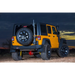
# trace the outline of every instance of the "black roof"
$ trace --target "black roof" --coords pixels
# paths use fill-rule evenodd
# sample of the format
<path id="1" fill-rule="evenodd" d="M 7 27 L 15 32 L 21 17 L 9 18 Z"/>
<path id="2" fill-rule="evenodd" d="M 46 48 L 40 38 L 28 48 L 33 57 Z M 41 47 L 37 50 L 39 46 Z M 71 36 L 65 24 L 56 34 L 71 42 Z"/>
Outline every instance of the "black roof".
<path id="1" fill-rule="evenodd" d="M 13 24 L 17 26 L 23 25 L 22 26 L 23 26 L 26 25 L 24 26 L 29 26 L 33 24 Z M 44 25 L 48 24 L 49 23 L 38 23 Z M 60 26 L 55 25 L 51 25 L 54 26 L 58 27 Z M 35 24 L 36 24 L 36 23 L 35 22 Z M 52 24 L 49 24 L 50 25 Z"/>
<path id="2" fill-rule="evenodd" d="M 49 23 L 39 23 L 45 25 Z M 55 26 L 57 25 L 53 25 L 51 26 Z M 51 25 L 50 23 L 49 25 Z"/>

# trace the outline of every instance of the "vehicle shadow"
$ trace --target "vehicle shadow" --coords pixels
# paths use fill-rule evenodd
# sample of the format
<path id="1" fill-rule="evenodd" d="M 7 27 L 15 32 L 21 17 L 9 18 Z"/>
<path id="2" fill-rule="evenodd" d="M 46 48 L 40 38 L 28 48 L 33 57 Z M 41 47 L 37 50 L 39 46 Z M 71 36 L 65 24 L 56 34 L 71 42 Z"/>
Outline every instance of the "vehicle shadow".
<path id="1" fill-rule="evenodd" d="M 13 60 L 10 52 L 8 51 L 10 50 L 0 50 L 0 61 L 4 60 L 8 61 L 7 60 L 11 61 L 9 60 Z M 33 60 L 34 58 L 35 62 L 37 60 L 42 60 L 42 58 L 35 58 L 34 55 L 29 56 L 31 55 L 24 55 L 23 59 L 21 60 Z M 51 57 L 50 60 L 56 59 L 60 59 L 60 58 L 55 51 L 52 51 Z M 71 49 L 68 57 L 75 57 L 75 49 Z"/>
<path id="2" fill-rule="evenodd" d="M 56 51 L 52 51 L 50 60 L 63 58 L 64 57 L 60 57 L 58 56 Z M 40 58 L 35 58 L 32 54 L 31 56 L 27 55 L 28 56 L 25 55 L 23 60 L 35 59 L 39 60 L 37 59 L 42 59 Z M 75 57 L 75 49 L 71 49 L 69 55 L 66 57 Z"/>

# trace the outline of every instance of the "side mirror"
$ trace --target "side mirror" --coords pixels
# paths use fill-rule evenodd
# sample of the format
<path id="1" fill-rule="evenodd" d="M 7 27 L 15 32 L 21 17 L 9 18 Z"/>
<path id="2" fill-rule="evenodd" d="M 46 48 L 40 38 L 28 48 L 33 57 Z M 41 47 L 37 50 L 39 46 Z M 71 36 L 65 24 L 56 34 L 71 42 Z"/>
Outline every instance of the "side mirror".
<path id="1" fill-rule="evenodd" d="M 58 30 L 57 34 L 59 35 L 60 33 Z"/>

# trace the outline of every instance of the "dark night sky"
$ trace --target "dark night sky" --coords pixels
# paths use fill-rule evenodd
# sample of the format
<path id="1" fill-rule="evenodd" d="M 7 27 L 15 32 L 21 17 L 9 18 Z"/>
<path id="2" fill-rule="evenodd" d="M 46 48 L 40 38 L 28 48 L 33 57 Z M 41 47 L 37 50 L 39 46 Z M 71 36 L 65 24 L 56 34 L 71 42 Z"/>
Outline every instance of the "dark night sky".
<path id="1" fill-rule="evenodd" d="M 54 25 L 59 25 L 59 30 L 60 30 L 64 31 L 62 30 L 67 31 L 75 31 L 75 14 L 73 13 L 0 13 L 0 45 L 1 47 L 1 43 L 7 39 L 10 39 L 12 35 L 12 33 L 13 25 L 17 23 L 18 24 L 27 24 L 28 22 L 28 24 L 32 23 L 33 18 L 37 24 L 37 22 L 48 23 Z"/>

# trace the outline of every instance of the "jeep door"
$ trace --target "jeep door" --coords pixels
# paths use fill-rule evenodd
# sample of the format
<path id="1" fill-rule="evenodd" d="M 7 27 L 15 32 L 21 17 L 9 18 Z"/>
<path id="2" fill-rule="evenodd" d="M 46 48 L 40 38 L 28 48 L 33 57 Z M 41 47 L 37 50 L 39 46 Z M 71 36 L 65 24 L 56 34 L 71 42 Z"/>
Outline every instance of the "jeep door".
<path id="1" fill-rule="evenodd" d="M 56 48 L 60 47 L 59 46 L 58 38 L 57 31 L 55 26 L 52 26 L 52 38 L 53 46 Z"/>
<path id="2" fill-rule="evenodd" d="M 51 48 L 54 48 L 53 41 L 52 37 L 53 39 L 52 30 L 52 26 L 47 24 L 47 38 L 50 40 Z"/>
<path id="3" fill-rule="evenodd" d="M 47 23 L 47 31 L 48 39 L 50 40 L 51 48 L 58 48 L 59 46 L 58 38 L 57 34 L 57 30 L 56 30 L 55 26 L 49 25 Z"/>

